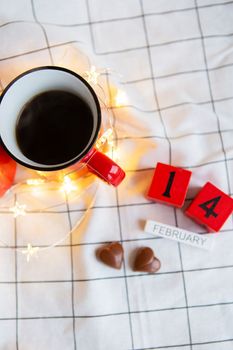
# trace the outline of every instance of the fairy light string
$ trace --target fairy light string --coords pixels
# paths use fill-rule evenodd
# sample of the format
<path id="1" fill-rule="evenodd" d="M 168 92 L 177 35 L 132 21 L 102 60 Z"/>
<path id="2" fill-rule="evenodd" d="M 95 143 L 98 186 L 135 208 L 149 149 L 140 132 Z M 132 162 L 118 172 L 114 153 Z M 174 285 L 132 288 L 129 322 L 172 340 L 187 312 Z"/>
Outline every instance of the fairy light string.
<path id="1" fill-rule="evenodd" d="M 25 256 L 27 262 L 30 262 L 32 258 L 37 257 L 40 252 L 48 250 L 59 245 L 67 239 L 80 225 L 85 219 L 94 205 L 99 185 L 99 179 L 97 178 L 86 187 L 82 188 L 81 184 L 82 176 L 74 180 L 72 176 L 82 170 L 87 164 L 78 165 L 78 168 L 66 173 L 57 181 L 51 180 L 44 172 L 36 172 L 37 177 L 28 179 L 15 184 L 7 192 L 5 196 L 13 195 L 17 193 L 42 194 L 48 190 L 48 185 L 51 187 L 52 191 L 58 191 L 68 197 L 72 195 L 77 200 L 90 188 L 94 189 L 94 193 L 91 200 L 78 221 L 77 221 L 72 229 L 60 239 L 52 244 L 40 247 L 28 241 L 24 247 L 13 247 L 2 239 L 0 239 L 0 245 L 12 249 Z M 116 158 L 114 156 L 117 151 L 115 146 L 113 137 L 114 133 L 113 126 L 109 114 L 109 107 L 106 102 L 107 100 L 104 90 L 99 83 L 99 79 L 103 71 L 99 70 L 93 65 L 91 65 L 90 69 L 84 72 L 83 76 L 87 81 L 90 84 L 101 88 L 104 98 L 98 96 L 99 99 L 103 106 L 104 112 L 107 116 L 108 125 L 97 140 L 95 147 L 98 151 L 100 150 L 110 157 Z M 8 207 L 4 206 L 0 207 L 0 212 L 11 214 L 15 219 L 24 217 L 31 212 L 27 205 L 18 199 L 13 206 Z M 127 95 L 122 89 L 116 89 L 114 100 L 113 102 L 114 106 L 119 107 L 127 103 Z M 61 201 L 61 202 L 54 205 L 45 207 L 36 211 L 39 213 L 46 213 L 46 211 L 51 210 L 65 203 Z"/>

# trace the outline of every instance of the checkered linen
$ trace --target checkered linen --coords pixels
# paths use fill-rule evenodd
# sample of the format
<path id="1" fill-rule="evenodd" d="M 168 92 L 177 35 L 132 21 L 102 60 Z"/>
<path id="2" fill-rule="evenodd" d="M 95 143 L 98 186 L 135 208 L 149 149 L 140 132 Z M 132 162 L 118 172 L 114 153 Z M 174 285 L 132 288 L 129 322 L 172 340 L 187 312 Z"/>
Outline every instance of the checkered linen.
<path id="1" fill-rule="evenodd" d="M 129 98 L 127 106 L 111 109 L 117 133 L 120 162 L 128 175 L 117 190 L 101 183 L 94 206 L 83 224 L 63 243 L 27 263 L 25 257 L 13 249 L 0 247 L 0 350 L 7 350 L 110 350 L 144 350 L 148 349 L 199 350 L 228 350 L 233 348 L 233 231 L 231 216 L 216 239 L 215 250 L 207 252 L 159 238 L 152 238 L 143 233 L 143 223 L 147 218 L 204 234 L 205 229 L 185 216 L 184 210 L 149 202 L 145 197 L 155 166 L 158 161 L 186 168 L 193 172 L 185 206 L 189 204 L 201 186 L 210 181 L 232 196 L 233 186 L 233 1 L 215 0 L 48 0 L 0 0 L 0 78 L 2 88 L 21 72 L 39 65 L 63 65 L 76 71 L 75 60 L 66 53 L 67 48 L 85 48 L 91 63 L 95 59 L 98 67 L 109 68 Z M 10 214 L 0 213 L 0 238 L 8 241 L 11 246 L 24 246 L 33 237 L 39 247 L 48 244 L 67 233 L 77 217 L 77 208 L 68 205 L 58 211 L 43 213 L 35 212 L 16 219 Z M 95 259 L 95 251 L 103 242 L 121 241 L 125 251 L 125 261 L 122 269 L 118 272 L 102 264 Z M 132 263 L 136 247 L 150 246 L 161 260 L 163 268 L 155 275 L 132 272 Z M 111 78 L 108 74 L 103 77 L 104 88 L 111 94 Z"/>

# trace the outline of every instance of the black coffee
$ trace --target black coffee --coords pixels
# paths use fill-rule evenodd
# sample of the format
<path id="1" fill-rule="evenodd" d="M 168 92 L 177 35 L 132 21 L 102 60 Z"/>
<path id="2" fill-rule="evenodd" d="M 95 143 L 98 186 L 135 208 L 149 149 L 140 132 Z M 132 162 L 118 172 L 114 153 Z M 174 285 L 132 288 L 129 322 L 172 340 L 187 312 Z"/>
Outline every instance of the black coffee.
<path id="1" fill-rule="evenodd" d="M 64 163 L 72 159 L 81 153 L 90 140 L 93 128 L 93 115 L 88 105 L 78 96 L 69 92 L 56 90 L 44 92 L 32 98 L 24 107 L 18 119 L 16 127 L 16 137 L 18 145 L 24 155 L 31 160 L 44 165 L 52 165 Z"/>

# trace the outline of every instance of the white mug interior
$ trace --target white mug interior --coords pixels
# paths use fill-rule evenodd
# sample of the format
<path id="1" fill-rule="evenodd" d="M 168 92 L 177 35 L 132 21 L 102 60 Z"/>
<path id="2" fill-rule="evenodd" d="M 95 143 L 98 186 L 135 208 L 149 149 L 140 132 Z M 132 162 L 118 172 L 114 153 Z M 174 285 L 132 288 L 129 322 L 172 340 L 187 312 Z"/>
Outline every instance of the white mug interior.
<path id="1" fill-rule="evenodd" d="M 47 170 L 51 170 L 60 168 L 64 168 L 69 165 L 82 158 L 87 152 L 93 144 L 97 136 L 100 125 L 100 115 L 99 104 L 94 92 L 83 79 L 71 71 L 58 67 L 41 67 L 27 72 L 17 78 L 11 83 L 8 86 L 3 93 L 0 105 L 0 137 L 5 147 L 12 156 L 20 163 L 31 168 Z M 26 157 L 21 151 L 16 140 L 16 126 L 17 120 L 25 104 L 35 96 L 45 91 L 49 91 L 50 90 L 60 90 L 70 92 L 82 98 L 88 105 L 92 111 L 93 119 L 93 130 L 88 143 L 81 153 L 64 163 L 53 165 L 48 165 L 35 162 Z"/>

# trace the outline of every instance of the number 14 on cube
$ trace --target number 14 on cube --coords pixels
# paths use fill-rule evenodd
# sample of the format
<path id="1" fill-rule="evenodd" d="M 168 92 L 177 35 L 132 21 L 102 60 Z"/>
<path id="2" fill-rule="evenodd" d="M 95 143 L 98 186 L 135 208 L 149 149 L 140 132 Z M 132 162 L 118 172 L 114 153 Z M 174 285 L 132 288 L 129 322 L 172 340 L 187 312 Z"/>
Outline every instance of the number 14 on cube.
<path id="1" fill-rule="evenodd" d="M 233 199 L 209 182 L 207 182 L 194 199 L 186 210 L 186 214 L 193 219 L 198 222 L 205 225 L 210 231 L 219 231 L 228 217 L 232 213 L 233 207 Z"/>
<path id="2" fill-rule="evenodd" d="M 185 213 L 194 220 L 207 227 L 209 231 L 219 231 L 233 210 L 233 199 L 208 181 L 200 191 L 191 203 Z M 192 172 L 184 169 L 161 163 L 157 163 L 153 178 L 147 195 L 149 199 L 178 207 L 182 207 L 185 199 Z"/>

